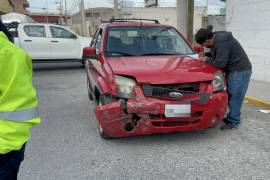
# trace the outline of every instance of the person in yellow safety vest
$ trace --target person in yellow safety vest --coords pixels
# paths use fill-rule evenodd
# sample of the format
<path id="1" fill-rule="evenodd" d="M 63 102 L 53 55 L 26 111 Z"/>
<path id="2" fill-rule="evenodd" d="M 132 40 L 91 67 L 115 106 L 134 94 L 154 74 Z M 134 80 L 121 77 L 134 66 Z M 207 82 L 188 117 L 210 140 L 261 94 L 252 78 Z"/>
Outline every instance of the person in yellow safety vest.
<path id="1" fill-rule="evenodd" d="M 39 124 L 40 120 L 37 109 L 37 105 L 38 103 L 35 89 L 32 84 L 32 63 L 30 57 L 21 49 L 11 42 L 12 38 L 5 27 L 0 20 L 0 180 L 16 180 L 20 165 L 24 158 L 24 151 L 26 142 L 30 139 L 30 129 L 35 125 Z"/>

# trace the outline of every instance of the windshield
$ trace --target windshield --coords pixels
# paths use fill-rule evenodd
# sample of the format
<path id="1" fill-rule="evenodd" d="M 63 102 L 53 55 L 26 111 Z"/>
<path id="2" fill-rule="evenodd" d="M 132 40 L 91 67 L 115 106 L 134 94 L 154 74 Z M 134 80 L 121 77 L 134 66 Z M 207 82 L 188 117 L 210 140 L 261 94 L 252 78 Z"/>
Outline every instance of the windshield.
<path id="1" fill-rule="evenodd" d="M 157 55 L 190 55 L 195 53 L 193 51 L 175 29 L 168 27 L 150 27 L 132 26 L 130 27 L 110 27 L 109 30 L 108 40 L 107 44 L 106 51 L 107 56 L 136 56 Z"/>

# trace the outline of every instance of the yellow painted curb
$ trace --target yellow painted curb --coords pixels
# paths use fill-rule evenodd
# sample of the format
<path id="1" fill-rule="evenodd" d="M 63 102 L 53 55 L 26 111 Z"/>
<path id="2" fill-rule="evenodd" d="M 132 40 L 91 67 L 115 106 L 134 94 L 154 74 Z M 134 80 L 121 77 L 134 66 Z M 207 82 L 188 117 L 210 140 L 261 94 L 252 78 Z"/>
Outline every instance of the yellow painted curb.
<path id="1" fill-rule="evenodd" d="M 245 98 L 245 102 L 246 100 L 247 102 L 256 106 L 258 106 L 268 109 L 270 109 L 270 103 L 256 98 L 250 96 L 246 96 Z"/>

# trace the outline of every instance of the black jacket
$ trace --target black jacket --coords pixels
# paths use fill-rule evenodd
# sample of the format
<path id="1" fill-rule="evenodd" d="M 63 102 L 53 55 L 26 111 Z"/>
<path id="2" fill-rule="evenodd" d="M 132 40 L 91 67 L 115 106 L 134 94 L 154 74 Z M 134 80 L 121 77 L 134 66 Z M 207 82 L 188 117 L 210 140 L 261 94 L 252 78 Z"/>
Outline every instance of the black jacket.
<path id="1" fill-rule="evenodd" d="M 235 71 L 244 71 L 252 68 L 252 66 L 247 55 L 244 50 L 240 44 L 233 36 L 231 32 L 219 31 L 221 32 L 215 32 L 214 37 L 214 42 L 212 47 L 211 48 L 211 56 L 207 60 L 208 63 L 213 65 L 218 68 L 222 69 L 227 73 Z"/>
<path id="2" fill-rule="evenodd" d="M 2 23 L 1 18 L 0 21 L 0 32 L 1 30 L 4 34 L 5 32 L 5 34 L 8 38 L 9 40 L 13 42 L 13 38 L 11 34 L 9 32 L 5 25 Z"/>

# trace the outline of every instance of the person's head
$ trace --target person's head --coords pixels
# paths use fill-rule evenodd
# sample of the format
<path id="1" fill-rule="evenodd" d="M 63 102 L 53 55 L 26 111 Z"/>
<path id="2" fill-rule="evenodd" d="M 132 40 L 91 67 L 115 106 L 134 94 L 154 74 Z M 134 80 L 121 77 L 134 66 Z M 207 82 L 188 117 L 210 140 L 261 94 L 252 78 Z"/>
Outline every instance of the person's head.
<path id="1" fill-rule="evenodd" d="M 195 36 L 195 38 L 196 42 L 204 47 L 211 48 L 212 44 L 213 45 L 214 40 L 213 36 L 214 38 L 214 33 L 212 32 L 213 28 L 213 27 L 214 26 L 210 25 L 206 28 L 202 28 L 198 30 Z"/>

